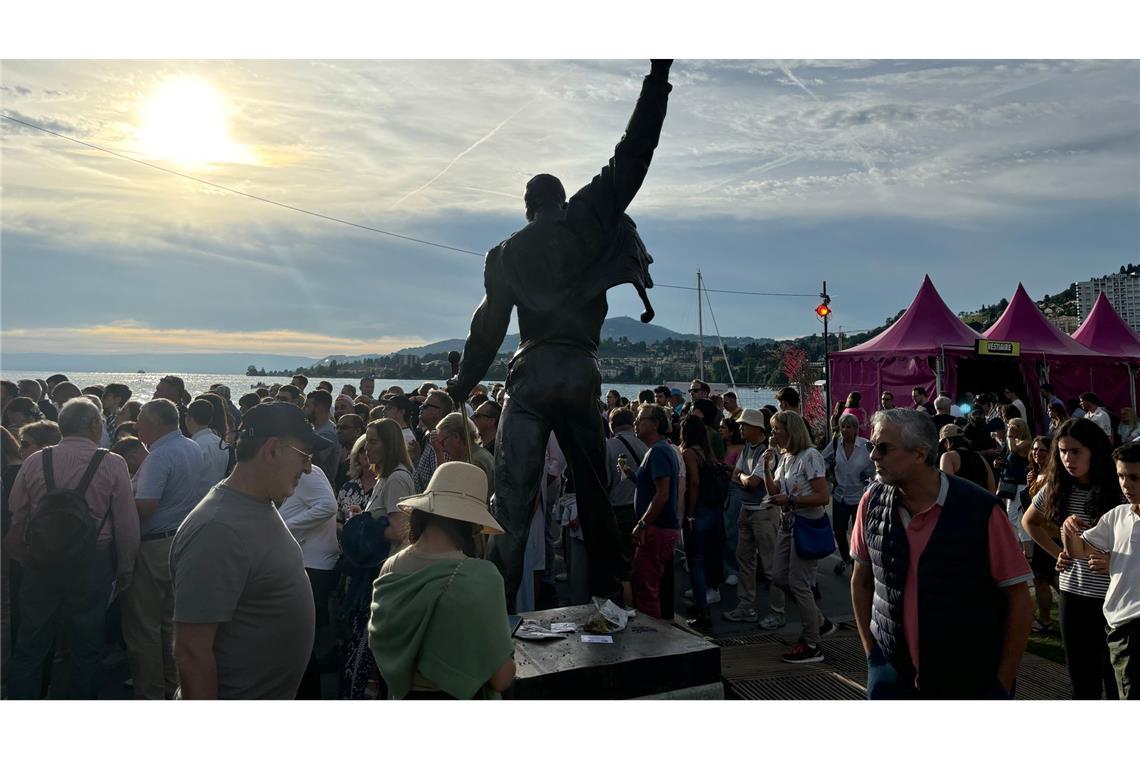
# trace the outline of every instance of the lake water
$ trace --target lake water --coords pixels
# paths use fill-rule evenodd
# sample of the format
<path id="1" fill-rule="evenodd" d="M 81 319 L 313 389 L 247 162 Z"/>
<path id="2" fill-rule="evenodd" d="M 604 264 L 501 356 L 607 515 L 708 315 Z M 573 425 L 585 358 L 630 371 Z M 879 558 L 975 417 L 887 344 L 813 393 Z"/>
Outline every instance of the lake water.
<path id="1" fill-rule="evenodd" d="M 151 398 L 159 380 L 167 374 L 178 374 L 184 381 L 188 392 L 193 396 L 207 391 L 212 384 L 219 383 L 229 386 L 233 402 L 260 382 L 269 385 L 289 382 L 289 376 L 271 377 L 249 377 L 243 374 L 209 374 L 150 372 L 145 373 L 81 372 L 65 372 L 70 381 L 81 388 L 92 385 L 106 385 L 113 382 L 125 384 L 132 389 L 132 399 L 144 401 Z M 754 408 L 768 404 L 776 405 L 774 388 L 748 389 L 739 387 L 736 392 L 741 406 Z M 407 392 L 427 381 L 423 379 L 401 378 L 376 378 L 377 392 L 394 385 L 400 386 Z M 644 384 L 602 382 L 602 396 L 612 388 L 628 398 L 635 398 L 640 391 L 648 386 Z M 0 377 L 14 382 L 28 378 L 46 378 L 59 370 L 16 371 L 0 370 Z M 359 387 L 359 378 L 309 376 L 309 387 L 314 389 L 321 380 L 328 380 L 337 393 L 346 383 Z M 665 384 L 687 391 L 688 382 L 667 381 Z M 436 384 L 442 386 L 444 381 L 432 380 Z M 489 388 L 494 381 L 484 381 Z"/>

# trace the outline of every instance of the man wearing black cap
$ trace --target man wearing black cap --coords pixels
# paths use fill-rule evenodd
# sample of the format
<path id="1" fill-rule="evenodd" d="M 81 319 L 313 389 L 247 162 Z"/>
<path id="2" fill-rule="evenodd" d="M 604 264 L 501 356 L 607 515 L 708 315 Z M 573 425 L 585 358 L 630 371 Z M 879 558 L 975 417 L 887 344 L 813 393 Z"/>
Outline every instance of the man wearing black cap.
<path id="1" fill-rule="evenodd" d="M 313 454 L 328 447 L 331 442 L 315 433 L 301 409 L 289 403 L 269 402 L 249 409 L 238 431 L 235 470 L 203 499 L 180 526 L 171 550 L 171 569 L 175 592 L 175 653 L 183 698 L 228 699 L 294 699 L 309 660 L 314 638 L 315 607 L 301 549 L 278 513 L 278 506 L 293 493 L 303 473 L 310 472 Z"/>
<path id="2" fill-rule="evenodd" d="M 538 174 L 527 183 L 524 199 L 528 224 L 487 254 L 484 273 L 485 297 L 475 313 L 457 374 L 449 383 L 448 391 L 458 405 L 466 401 L 472 388 L 483 379 L 504 338 L 514 306 L 518 307 L 520 345 L 511 362 L 496 454 L 496 515 L 506 532 L 493 538 L 488 553 L 504 575 L 508 603 L 513 602 L 523 571 L 523 556 L 536 494 L 542 475 L 547 440 L 552 429 L 570 458 L 581 525 L 589 557 L 591 593 L 612 596 L 629 576 L 629 562 L 623 561 L 616 520 L 608 502 L 603 423 L 595 408 L 601 391 L 597 354 L 601 327 L 608 310 L 606 288 L 622 282 L 634 283 L 647 306 L 643 319 L 652 317 L 643 289 L 648 285 L 648 256 L 626 211 L 646 176 L 665 119 L 671 61 L 654 60 L 626 131 L 607 166 L 567 202 L 562 182 L 549 174 Z M 624 276 L 636 268 L 639 277 Z"/>

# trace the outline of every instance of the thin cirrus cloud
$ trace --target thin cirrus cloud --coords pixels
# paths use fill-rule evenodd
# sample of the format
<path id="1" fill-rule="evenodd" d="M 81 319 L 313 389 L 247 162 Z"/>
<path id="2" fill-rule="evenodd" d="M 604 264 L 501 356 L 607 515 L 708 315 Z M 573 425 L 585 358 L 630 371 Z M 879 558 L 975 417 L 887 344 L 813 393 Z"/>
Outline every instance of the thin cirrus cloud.
<path id="1" fill-rule="evenodd" d="M 962 297 L 991 303 L 1009 295 L 1018 280 L 1040 278 L 1043 290 L 1116 269 L 1138 245 L 1135 216 L 1140 191 L 1140 63 L 1130 61 L 681 61 L 673 66 L 669 113 L 650 174 L 630 211 L 654 249 L 654 278 L 663 283 L 691 283 L 698 258 L 711 286 L 809 292 L 820 270 L 838 284 L 867 276 L 852 257 L 834 257 L 838 239 L 854 237 L 878 261 L 898 260 L 908 284 L 860 282 L 858 302 L 843 305 L 853 322 L 874 326 L 906 304 L 918 267 L 951 284 L 953 251 L 930 263 L 910 261 L 913 250 L 988 250 L 988 277 Z M 536 172 L 554 173 L 572 193 L 602 167 L 626 124 L 647 65 L 640 61 L 337 61 L 7 61 L 3 70 L 4 113 L 146 161 L 135 140 L 144 99 L 169 77 L 192 75 L 208 80 L 227 98 L 230 135 L 250 150 L 251 162 L 173 168 L 252 195 L 353 222 L 482 252 L 522 224 L 522 187 Z M 6 329 L 36 330 L 38 300 L 15 285 L 49 261 L 64 295 L 49 320 L 55 326 L 105 324 L 130 316 L 152 326 L 265 335 L 294 332 L 365 342 L 372 352 L 384 335 L 427 341 L 464 335 L 482 283 L 478 259 L 404 243 L 228 193 L 5 122 L 0 129 L 4 158 L 2 318 Z M 717 316 L 724 334 L 796 334 L 817 330 L 813 317 L 769 303 L 724 299 Z M 136 293 L 131 300 L 86 298 L 83 278 L 105 275 L 104 262 Z M 686 332 L 690 297 L 683 292 L 655 291 L 661 323 Z M 1041 245 L 1071 235 L 1090 241 L 1077 258 Z M 802 266 L 781 268 L 751 252 L 776 249 Z M 210 310 L 195 305 L 202 293 L 212 294 Z"/>

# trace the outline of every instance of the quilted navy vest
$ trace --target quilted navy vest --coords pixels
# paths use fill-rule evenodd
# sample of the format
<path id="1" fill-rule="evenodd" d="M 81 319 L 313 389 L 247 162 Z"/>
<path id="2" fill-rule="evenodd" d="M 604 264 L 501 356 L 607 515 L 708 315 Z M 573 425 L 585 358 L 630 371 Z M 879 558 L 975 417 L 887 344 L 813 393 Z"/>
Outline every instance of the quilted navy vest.
<path id="1" fill-rule="evenodd" d="M 918 564 L 918 616 L 921 644 L 918 663 L 920 692 L 927 698 L 981 698 L 994 686 L 1001 653 L 1005 607 L 1004 595 L 992 580 L 989 564 L 988 525 L 996 501 L 995 495 L 962 478 L 950 476 L 948 494 L 936 526 Z M 896 507 L 897 489 L 877 482 L 871 488 L 863 526 L 874 575 L 874 593 L 870 631 L 885 656 L 904 672 L 913 668 L 903 631 L 903 592 L 908 571 L 909 547 L 906 532 Z"/>

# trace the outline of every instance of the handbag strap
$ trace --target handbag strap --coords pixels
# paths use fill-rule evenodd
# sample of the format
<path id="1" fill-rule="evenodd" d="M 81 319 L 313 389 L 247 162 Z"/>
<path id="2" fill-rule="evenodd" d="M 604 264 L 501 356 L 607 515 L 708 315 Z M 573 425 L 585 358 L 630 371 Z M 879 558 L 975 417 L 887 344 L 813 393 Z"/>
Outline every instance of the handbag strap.
<path id="1" fill-rule="evenodd" d="M 631 444 L 622 436 L 619 434 L 616 436 L 621 443 L 622 443 L 629 452 L 634 459 L 637 460 L 638 456 L 636 452 L 633 448 Z"/>

